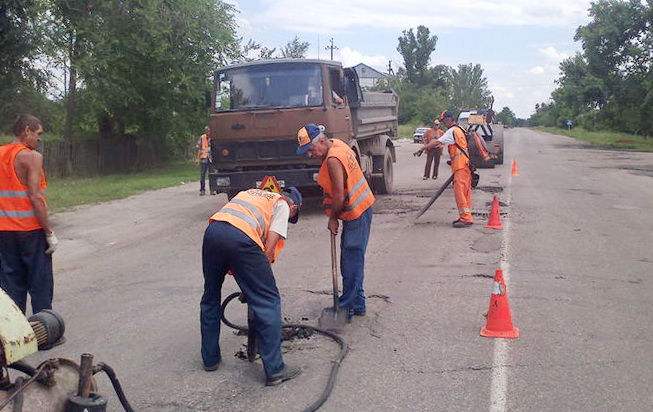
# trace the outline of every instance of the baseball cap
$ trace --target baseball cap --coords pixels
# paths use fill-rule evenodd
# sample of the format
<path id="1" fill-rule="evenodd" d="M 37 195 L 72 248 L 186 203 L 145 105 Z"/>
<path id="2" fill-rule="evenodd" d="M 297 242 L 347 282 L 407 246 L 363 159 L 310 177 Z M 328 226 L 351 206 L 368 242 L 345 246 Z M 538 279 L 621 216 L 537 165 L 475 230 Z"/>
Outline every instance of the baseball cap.
<path id="1" fill-rule="evenodd" d="M 297 155 L 304 155 L 310 149 L 312 140 L 316 137 L 321 133 L 321 129 L 316 125 L 310 122 L 300 129 L 297 134 L 298 144 Z"/>
<path id="2" fill-rule="evenodd" d="M 295 187 L 288 187 L 281 193 L 290 198 L 298 207 L 297 214 L 293 217 L 289 218 L 289 222 L 294 224 L 297 223 L 299 216 L 299 212 L 302 206 L 303 198 L 300 191 Z"/>
<path id="3" fill-rule="evenodd" d="M 440 120 L 444 120 L 446 118 L 454 118 L 454 115 L 452 111 L 447 111 L 449 110 L 441 112 L 441 113 L 439 117 Z"/>

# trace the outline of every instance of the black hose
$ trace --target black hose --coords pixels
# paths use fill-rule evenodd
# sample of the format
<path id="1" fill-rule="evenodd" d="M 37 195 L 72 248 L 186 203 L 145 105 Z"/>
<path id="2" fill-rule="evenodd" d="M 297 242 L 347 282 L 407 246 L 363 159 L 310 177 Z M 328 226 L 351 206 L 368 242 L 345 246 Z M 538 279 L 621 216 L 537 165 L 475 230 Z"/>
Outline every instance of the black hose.
<path id="1" fill-rule="evenodd" d="M 0 404 L 0 411 L 4 408 L 16 397 L 21 393 L 26 390 L 28 386 L 29 386 L 35 381 L 36 381 L 39 376 L 45 369 L 48 364 L 48 361 L 45 361 L 35 370 L 33 375 L 21 386 L 17 388 L 15 392 L 1 403 Z"/>
<path id="2" fill-rule="evenodd" d="M 107 364 L 103 362 L 97 364 L 93 371 L 93 375 L 101 371 L 105 372 L 109 378 L 118 397 L 121 404 L 126 412 L 134 412 L 125 395 L 123 391 L 119 381 L 113 369 Z"/>
<path id="3" fill-rule="evenodd" d="M 307 325 L 301 324 L 282 324 L 282 328 L 302 329 L 323 335 L 332 339 L 340 345 L 340 351 L 333 363 L 326 387 L 319 398 L 309 406 L 304 409 L 304 412 L 312 412 L 318 410 L 326 401 L 330 395 L 335 384 L 336 378 L 341 364 L 348 352 L 349 348 L 344 339 L 335 333 L 322 329 Z M 240 297 L 241 292 L 234 292 L 225 298 L 221 306 L 221 321 L 227 326 L 234 329 L 242 331 L 248 331 L 247 327 L 235 324 L 229 321 L 225 315 L 225 310 L 228 304 L 234 299 Z"/>
<path id="4" fill-rule="evenodd" d="M 7 365 L 7 367 L 21 372 L 29 376 L 34 376 L 36 372 L 36 368 L 33 367 L 25 362 L 21 360 L 21 361 L 14 362 L 13 364 Z"/>

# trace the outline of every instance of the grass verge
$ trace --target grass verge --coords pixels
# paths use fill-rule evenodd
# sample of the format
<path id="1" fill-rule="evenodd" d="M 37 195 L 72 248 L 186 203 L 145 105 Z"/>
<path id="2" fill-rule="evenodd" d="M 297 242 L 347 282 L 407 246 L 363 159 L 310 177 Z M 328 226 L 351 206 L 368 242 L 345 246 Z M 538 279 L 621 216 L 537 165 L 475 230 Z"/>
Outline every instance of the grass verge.
<path id="1" fill-rule="evenodd" d="M 412 140 L 414 132 L 415 128 L 422 126 L 422 124 L 418 122 L 412 122 L 404 124 L 400 124 L 398 128 L 398 137 L 397 135 L 396 139 L 408 138 Z"/>
<path id="2" fill-rule="evenodd" d="M 544 127 L 540 127 L 533 128 L 536 130 L 570 137 L 604 147 L 635 150 L 642 151 L 653 151 L 653 138 L 647 138 L 644 136 L 638 136 L 625 133 L 605 131 L 590 131 L 580 128 L 574 128 L 570 130 L 560 128 Z"/>
<path id="3" fill-rule="evenodd" d="M 48 180 L 48 191 L 47 200 L 49 212 L 60 212 L 78 205 L 95 203 L 124 198 L 139 193 L 150 190 L 154 190 L 177 185 L 186 182 L 199 180 L 199 166 L 189 162 L 170 164 L 162 168 L 140 173 L 128 174 L 115 174 L 103 176 L 83 178 L 61 178 Z"/>

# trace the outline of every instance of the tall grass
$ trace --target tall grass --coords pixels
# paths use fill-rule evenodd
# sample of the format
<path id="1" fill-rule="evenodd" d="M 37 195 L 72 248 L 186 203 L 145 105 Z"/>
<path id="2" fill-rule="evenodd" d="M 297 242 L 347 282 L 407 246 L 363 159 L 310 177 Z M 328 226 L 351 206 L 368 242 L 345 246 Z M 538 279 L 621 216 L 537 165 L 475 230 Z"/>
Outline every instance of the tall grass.
<path id="1" fill-rule="evenodd" d="M 598 146 L 623 149 L 628 149 L 642 151 L 653 151 L 653 138 L 648 138 L 644 136 L 631 135 L 626 133 L 605 131 L 588 131 L 579 127 L 574 128 L 569 130 L 560 128 L 546 127 L 535 127 L 535 129 L 541 131 L 559 135 L 562 135 L 585 141 Z"/>

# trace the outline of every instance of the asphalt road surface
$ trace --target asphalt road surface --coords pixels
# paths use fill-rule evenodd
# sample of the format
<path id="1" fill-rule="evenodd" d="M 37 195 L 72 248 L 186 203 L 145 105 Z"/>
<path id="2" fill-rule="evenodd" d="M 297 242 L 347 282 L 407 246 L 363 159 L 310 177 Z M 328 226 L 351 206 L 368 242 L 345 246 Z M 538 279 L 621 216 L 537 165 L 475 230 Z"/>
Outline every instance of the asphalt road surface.
<path id="1" fill-rule="evenodd" d="M 411 156 L 417 145 L 401 141 L 395 170 L 395 194 L 377 198 L 366 267 L 367 317 L 356 317 L 342 334 L 352 348 L 341 369 L 333 394 L 321 410 L 330 411 L 653 411 L 653 306 L 650 299 L 653 294 L 653 153 L 603 150 L 570 139 L 523 129 L 506 131 L 506 165 L 481 171 L 481 182 L 473 194 L 475 226 L 456 230 L 449 224 L 457 218 L 451 188 L 415 224 L 414 215 L 449 173 L 443 158 L 438 181 L 421 181 L 424 159 Z M 226 202 L 224 195 L 199 197 L 197 181 L 112 202 L 80 208 L 53 216 L 61 246 L 54 256 L 56 282 L 54 308 L 66 318 L 66 345 L 28 358 L 33 364 L 50 356 L 77 358 L 87 352 L 114 367 L 134 408 L 139 411 L 299 411 L 320 395 L 338 347 L 320 336 L 283 343 L 285 362 L 303 367 L 303 375 L 277 387 L 265 387 L 260 360 L 252 364 L 235 356 L 246 340 L 224 327 L 221 342 L 224 362 L 217 372 L 203 372 L 199 350 L 199 302 L 202 292 L 200 245 L 207 219 Z M 297 225 L 291 225 L 287 245 L 274 270 L 282 296 L 283 314 L 287 321 L 316 324 L 321 309 L 330 304 L 330 258 L 327 220 L 314 204 L 308 206 Z M 508 283 L 513 320 L 522 333 L 518 340 L 487 339 L 479 336 L 492 289 L 492 275 L 501 267 Z M 490 200 L 496 194 L 502 203 L 503 230 L 485 229 Z M 97 377 L 101 393 L 110 398 L 110 411 L 121 410 L 106 377 Z M 243 305 L 234 303 L 228 316 L 243 324 L 245 317 Z M 232 279 L 226 279 L 223 296 L 238 289 Z M 511 160 L 518 161 L 519 177 L 510 177 Z"/>

